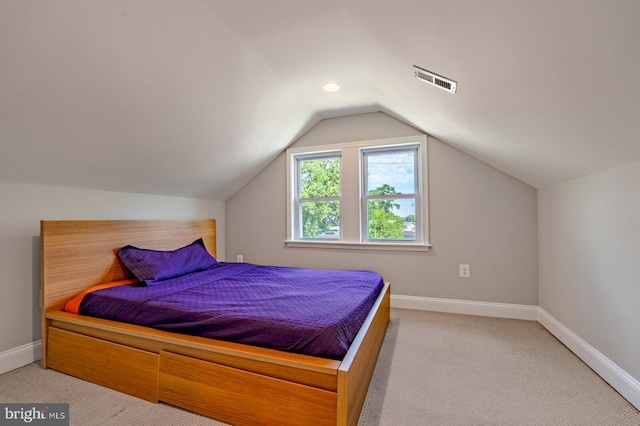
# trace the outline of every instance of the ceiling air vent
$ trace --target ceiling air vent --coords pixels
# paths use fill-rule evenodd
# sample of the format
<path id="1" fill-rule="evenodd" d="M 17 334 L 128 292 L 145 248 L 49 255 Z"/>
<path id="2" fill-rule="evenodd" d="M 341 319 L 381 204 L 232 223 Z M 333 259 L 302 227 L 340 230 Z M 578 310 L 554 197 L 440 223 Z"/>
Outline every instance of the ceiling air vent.
<path id="1" fill-rule="evenodd" d="M 456 93 L 457 83 L 454 81 L 438 75 L 427 70 L 421 68 L 414 65 L 415 77 L 420 80 L 431 85 L 438 87 L 451 93 Z"/>

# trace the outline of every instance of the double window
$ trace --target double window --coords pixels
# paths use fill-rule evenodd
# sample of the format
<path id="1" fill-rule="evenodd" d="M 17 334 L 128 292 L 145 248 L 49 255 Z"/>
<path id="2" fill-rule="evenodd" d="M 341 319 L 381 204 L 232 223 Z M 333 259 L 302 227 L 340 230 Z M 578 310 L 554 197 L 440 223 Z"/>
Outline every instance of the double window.
<path id="1" fill-rule="evenodd" d="M 351 143 L 311 148 L 292 148 L 287 151 L 287 220 L 288 231 L 287 244 L 294 246 L 334 247 L 339 244 L 346 248 L 371 248 L 424 250 L 428 248 L 426 192 L 426 137 L 416 137 Z"/>

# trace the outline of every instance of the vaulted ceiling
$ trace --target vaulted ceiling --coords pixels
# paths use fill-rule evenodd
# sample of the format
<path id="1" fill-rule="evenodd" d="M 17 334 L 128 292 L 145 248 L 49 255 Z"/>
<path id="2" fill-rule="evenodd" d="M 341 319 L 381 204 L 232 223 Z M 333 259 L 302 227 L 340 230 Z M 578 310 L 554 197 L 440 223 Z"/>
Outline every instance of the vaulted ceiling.
<path id="1" fill-rule="evenodd" d="M 362 0 L 204 0 L 22 1 L 0 0 L 0 181 L 39 183 L 145 193 L 227 199 L 299 136 L 324 118 L 371 111 L 383 111 L 536 187 L 640 161 L 640 3 L 636 0 L 453 0 L 443 1 L 421 0 L 368 1 Z M 458 92 L 454 95 L 417 81 L 413 75 L 413 64 L 458 81 Z M 320 87 L 326 81 L 340 81 L 343 90 L 333 93 L 323 92 Z"/>

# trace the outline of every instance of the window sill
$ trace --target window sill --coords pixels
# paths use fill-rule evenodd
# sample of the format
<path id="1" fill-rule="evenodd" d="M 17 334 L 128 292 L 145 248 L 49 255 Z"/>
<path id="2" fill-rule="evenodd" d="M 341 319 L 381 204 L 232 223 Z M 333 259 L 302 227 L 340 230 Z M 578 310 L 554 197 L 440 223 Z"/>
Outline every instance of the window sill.
<path id="1" fill-rule="evenodd" d="M 371 243 L 355 242 L 333 241 L 311 241 L 285 240 L 286 247 L 305 248 L 328 249 L 363 250 L 388 251 L 406 251 L 425 252 L 429 250 L 432 244 L 418 243 Z"/>

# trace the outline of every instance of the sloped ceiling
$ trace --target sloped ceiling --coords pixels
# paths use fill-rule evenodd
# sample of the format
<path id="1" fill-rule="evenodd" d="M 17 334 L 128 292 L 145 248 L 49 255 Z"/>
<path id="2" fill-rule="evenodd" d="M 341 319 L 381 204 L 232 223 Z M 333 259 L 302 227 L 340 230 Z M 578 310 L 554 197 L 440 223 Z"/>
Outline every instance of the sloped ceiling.
<path id="1" fill-rule="evenodd" d="M 0 181 L 40 183 L 144 193 L 228 199 L 290 143 L 322 119 L 361 112 L 384 111 L 536 187 L 639 161 L 640 79 L 640 3 L 636 0 L 484 1 L 244 0 L 202 0 L 22 1 L 0 0 Z M 414 64 L 458 81 L 458 93 L 453 95 L 420 82 L 413 77 Z M 343 89 L 336 93 L 321 92 L 321 83 L 339 80 Z"/>

